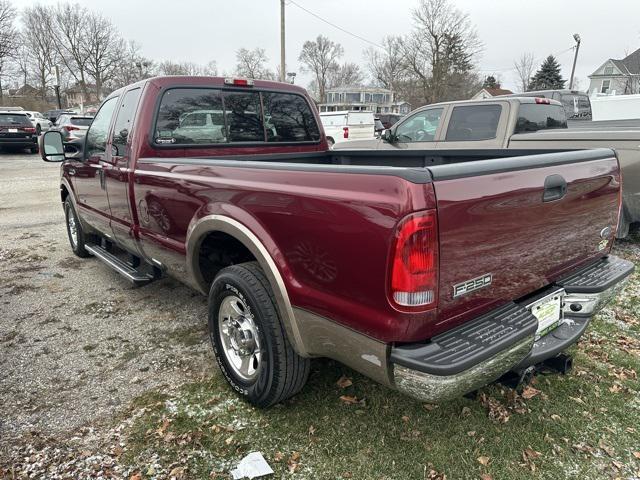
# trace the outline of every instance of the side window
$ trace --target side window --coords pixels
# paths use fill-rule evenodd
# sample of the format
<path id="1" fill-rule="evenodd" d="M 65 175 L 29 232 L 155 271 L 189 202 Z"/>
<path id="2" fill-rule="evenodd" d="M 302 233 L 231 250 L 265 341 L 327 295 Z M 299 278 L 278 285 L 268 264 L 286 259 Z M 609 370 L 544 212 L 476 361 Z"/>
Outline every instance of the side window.
<path id="1" fill-rule="evenodd" d="M 223 113 L 223 102 L 221 90 L 213 89 L 172 89 L 165 92 L 162 98 L 156 122 L 154 141 L 158 144 L 210 144 L 227 142 L 227 137 Z"/>
<path id="2" fill-rule="evenodd" d="M 446 141 L 476 141 L 492 139 L 496 137 L 497 129 L 501 114 L 502 106 L 493 104 L 495 105 L 481 105 L 459 106 L 454 107 L 449 123 L 446 136 Z"/>
<path id="3" fill-rule="evenodd" d="M 117 104 L 117 97 L 113 97 L 105 102 L 97 113 L 86 135 L 86 145 L 87 157 L 103 154 L 106 149 L 107 136 L 108 136 L 112 115 Z"/>
<path id="4" fill-rule="evenodd" d="M 265 137 L 260 100 L 260 96 L 258 92 L 239 92 L 233 91 L 224 93 L 224 104 L 229 140 L 231 142 L 265 142 Z"/>
<path id="5" fill-rule="evenodd" d="M 434 141 L 436 132 L 439 125 L 443 110 L 443 108 L 435 108 L 422 111 L 415 114 L 404 121 L 395 129 L 395 134 L 400 142 L 425 142 Z"/>
<path id="6" fill-rule="evenodd" d="M 136 88 L 127 92 L 122 98 L 120 102 L 120 108 L 117 114 L 113 132 L 112 145 L 115 149 L 115 154 L 120 156 L 124 155 L 125 149 L 140 96 L 141 92 L 141 88 Z"/>
<path id="7" fill-rule="evenodd" d="M 264 116 L 268 142 L 291 142 L 318 141 L 320 137 L 319 129 L 314 116 L 306 100 L 302 96 L 283 93 L 263 93 Z"/>

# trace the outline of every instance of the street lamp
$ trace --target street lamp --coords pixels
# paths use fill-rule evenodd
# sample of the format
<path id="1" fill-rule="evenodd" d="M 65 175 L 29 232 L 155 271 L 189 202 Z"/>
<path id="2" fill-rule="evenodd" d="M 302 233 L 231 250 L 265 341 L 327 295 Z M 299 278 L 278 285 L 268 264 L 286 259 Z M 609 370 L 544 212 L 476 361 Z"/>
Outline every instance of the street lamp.
<path id="1" fill-rule="evenodd" d="M 294 84 L 296 75 L 297 75 L 296 72 L 289 72 L 285 75 L 288 77 L 289 81 L 289 83 Z"/>
<path id="2" fill-rule="evenodd" d="M 569 86 L 569 89 L 572 90 L 573 88 L 575 70 L 578 54 L 579 49 L 581 41 L 581 36 L 577 33 L 576 33 L 572 36 L 576 43 L 574 59 L 571 74 Z"/>

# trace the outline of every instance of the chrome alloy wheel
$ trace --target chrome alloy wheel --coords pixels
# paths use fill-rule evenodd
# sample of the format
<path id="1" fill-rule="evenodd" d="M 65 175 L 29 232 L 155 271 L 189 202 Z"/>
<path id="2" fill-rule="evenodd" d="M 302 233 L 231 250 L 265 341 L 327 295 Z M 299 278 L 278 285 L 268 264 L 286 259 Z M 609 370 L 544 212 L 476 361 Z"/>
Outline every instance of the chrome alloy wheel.
<path id="1" fill-rule="evenodd" d="M 72 246 L 74 249 L 78 243 L 78 234 L 76 220 L 73 211 L 69 210 L 67 217 L 67 223 Z"/>
<path id="2" fill-rule="evenodd" d="M 219 308 L 218 317 L 219 334 L 225 357 L 236 374 L 245 381 L 250 381 L 256 378 L 260 368 L 262 354 L 258 332 L 253 315 L 243 300 L 234 294 L 224 298 Z"/>

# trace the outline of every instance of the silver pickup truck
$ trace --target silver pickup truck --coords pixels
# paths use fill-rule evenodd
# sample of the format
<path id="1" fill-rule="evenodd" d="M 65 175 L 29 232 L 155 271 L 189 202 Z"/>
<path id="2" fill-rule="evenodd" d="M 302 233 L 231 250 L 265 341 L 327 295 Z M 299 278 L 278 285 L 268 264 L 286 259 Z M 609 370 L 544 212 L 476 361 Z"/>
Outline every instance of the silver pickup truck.
<path id="1" fill-rule="evenodd" d="M 568 129 L 565 112 L 560 102 L 545 98 L 517 97 L 507 97 L 483 100 L 448 102 L 429 105 L 415 110 L 389 129 L 384 131 L 380 139 L 356 140 L 343 145 L 336 145 L 333 150 L 383 149 L 390 150 L 442 150 L 443 154 L 450 150 L 469 150 L 469 160 L 473 160 L 479 149 L 490 150 L 509 149 L 539 153 L 607 147 L 615 150 L 622 169 L 623 187 L 623 200 L 618 237 L 626 237 L 631 224 L 640 222 L 640 129 L 623 128 L 607 130 L 584 127 L 577 129 Z"/>

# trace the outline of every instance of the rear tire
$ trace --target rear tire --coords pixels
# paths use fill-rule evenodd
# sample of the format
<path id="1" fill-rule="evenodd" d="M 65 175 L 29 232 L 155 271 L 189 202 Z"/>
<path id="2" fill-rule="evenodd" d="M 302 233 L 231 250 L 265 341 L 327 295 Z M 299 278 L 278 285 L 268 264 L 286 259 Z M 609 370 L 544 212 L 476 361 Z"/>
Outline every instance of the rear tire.
<path id="1" fill-rule="evenodd" d="M 225 268 L 219 272 L 212 284 L 209 296 L 209 331 L 215 356 L 224 376 L 232 388 L 243 396 L 253 405 L 264 408 L 274 405 L 298 393 L 305 384 L 309 374 L 310 360 L 297 354 L 289 342 L 281 322 L 269 282 L 257 262 L 248 262 Z"/>
<path id="2" fill-rule="evenodd" d="M 90 256 L 90 254 L 85 248 L 85 235 L 83 231 L 82 226 L 77 216 L 74 206 L 69 197 L 66 198 L 64 205 L 64 209 L 66 222 L 66 226 L 69 242 L 75 255 L 82 258 L 86 258 Z"/>
<path id="3" fill-rule="evenodd" d="M 39 150 L 38 146 L 35 146 L 30 148 L 30 153 L 32 154 L 36 154 L 40 151 Z"/>

